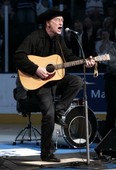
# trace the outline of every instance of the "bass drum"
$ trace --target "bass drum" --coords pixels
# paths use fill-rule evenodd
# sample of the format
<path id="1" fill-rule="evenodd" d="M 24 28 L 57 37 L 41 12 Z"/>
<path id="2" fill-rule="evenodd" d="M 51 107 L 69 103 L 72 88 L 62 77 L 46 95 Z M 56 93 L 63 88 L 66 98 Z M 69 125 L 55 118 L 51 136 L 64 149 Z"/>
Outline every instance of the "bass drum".
<path id="1" fill-rule="evenodd" d="M 84 106 L 78 106 L 74 107 L 70 107 L 66 113 L 64 117 L 65 122 L 68 124 L 68 128 L 64 128 L 58 125 L 55 125 L 55 129 L 53 135 L 53 139 L 56 143 L 57 145 L 61 147 L 64 146 L 69 146 L 75 148 L 85 147 L 86 145 L 86 119 L 84 111 Z M 88 124 L 89 140 L 89 144 L 91 144 L 95 138 L 97 133 L 97 123 L 96 118 L 93 112 L 89 107 L 88 110 Z"/>

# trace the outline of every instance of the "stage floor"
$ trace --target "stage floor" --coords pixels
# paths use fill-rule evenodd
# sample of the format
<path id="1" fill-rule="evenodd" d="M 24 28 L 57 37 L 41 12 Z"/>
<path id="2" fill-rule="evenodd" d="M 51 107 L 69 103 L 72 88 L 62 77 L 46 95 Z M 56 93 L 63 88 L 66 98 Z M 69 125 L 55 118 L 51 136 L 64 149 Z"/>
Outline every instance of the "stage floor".
<path id="1" fill-rule="evenodd" d="M 69 170 L 74 169 L 83 170 L 87 169 L 92 170 L 97 170 L 97 169 L 101 170 L 114 169 L 116 170 L 116 158 L 112 158 L 109 156 L 103 156 L 99 157 L 95 151 L 94 149 L 99 143 L 99 141 L 95 140 L 90 144 L 89 148 L 89 152 L 88 153 L 86 147 L 80 148 L 72 148 L 65 146 L 67 147 L 58 147 L 55 153 L 57 157 L 61 159 L 61 163 L 53 163 L 45 162 L 41 161 L 40 156 L 40 146 L 35 144 L 37 143 L 33 141 L 29 142 L 25 142 L 22 144 L 19 142 L 16 143 L 16 145 L 13 145 L 15 138 L 18 133 L 24 125 L 8 125 L 2 124 L 4 125 L 0 125 L 0 170 L 40 170 L 40 169 L 44 170 L 49 169 L 58 170 Z"/>

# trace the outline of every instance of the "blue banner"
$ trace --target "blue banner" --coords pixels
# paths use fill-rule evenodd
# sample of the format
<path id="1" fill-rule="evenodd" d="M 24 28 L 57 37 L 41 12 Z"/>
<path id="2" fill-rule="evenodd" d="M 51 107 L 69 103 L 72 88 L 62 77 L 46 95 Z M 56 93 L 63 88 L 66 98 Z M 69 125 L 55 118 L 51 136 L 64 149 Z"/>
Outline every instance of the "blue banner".
<path id="1" fill-rule="evenodd" d="M 95 112 L 99 113 L 106 112 L 106 102 L 105 98 L 104 85 L 104 75 L 103 73 L 99 73 L 98 77 L 95 78 L 92 73 L 86 73 L 86 78 L 85 76 L 86 80 L 85 79 L 86 83 L 86 91 L 87 97 L 88 107 L 94 111 Z M 83 93 L 83 91 L 84 93 L 83 88 L 78 95 L 78 96 L 76 97 L 80 99 L 84 97 Z M 75 74 L 81 76 L 84 80 L 84 76 L 83 73 L 78 73 L 80 74 L 74 73 Z"/>

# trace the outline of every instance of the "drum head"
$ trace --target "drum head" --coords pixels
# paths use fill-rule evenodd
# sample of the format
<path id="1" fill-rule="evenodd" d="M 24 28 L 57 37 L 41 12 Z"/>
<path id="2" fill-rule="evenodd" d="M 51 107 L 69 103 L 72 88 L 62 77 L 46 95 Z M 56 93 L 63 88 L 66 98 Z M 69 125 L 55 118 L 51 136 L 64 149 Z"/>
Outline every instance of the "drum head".
<path id="1" fill-rule="evenodd" d="M 62 129 L 62 133 L 64 134 L 64 137 L 67 143 L 71 146 L 75 148 L 79 147 L 83 147 L 86 146 L 86 117 L 84 111 L 84 106 L 78 106 L 74 108 L 69 110 L 66 115 L 65 120 L 65 121 L 68 125 L 68 128 L 66 128 Z M 88 108 L 88 123 L 89 139 L 89 143 L 91 143 L 94 139 L 96 135 L 97 129 L 97 123 L 96 118 L 93 112 Z"/>

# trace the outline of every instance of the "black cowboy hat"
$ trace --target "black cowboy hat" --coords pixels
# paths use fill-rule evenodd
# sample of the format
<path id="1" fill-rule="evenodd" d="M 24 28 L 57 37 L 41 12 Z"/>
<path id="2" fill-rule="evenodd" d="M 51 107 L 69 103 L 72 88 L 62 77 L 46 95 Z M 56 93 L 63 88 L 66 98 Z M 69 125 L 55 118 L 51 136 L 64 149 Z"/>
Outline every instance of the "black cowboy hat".
<path id="1" fill-rule="evenodd" d="M 65 10 L 60 10 L 60 8 L 58 7 L 54 7 L 50 8 L 38 16 L 38 22 L 41 24 L 45 24 L 46 21 L 50 20 L 55 17 L 60 16 L 66 17 L 65 16 Z"/>

